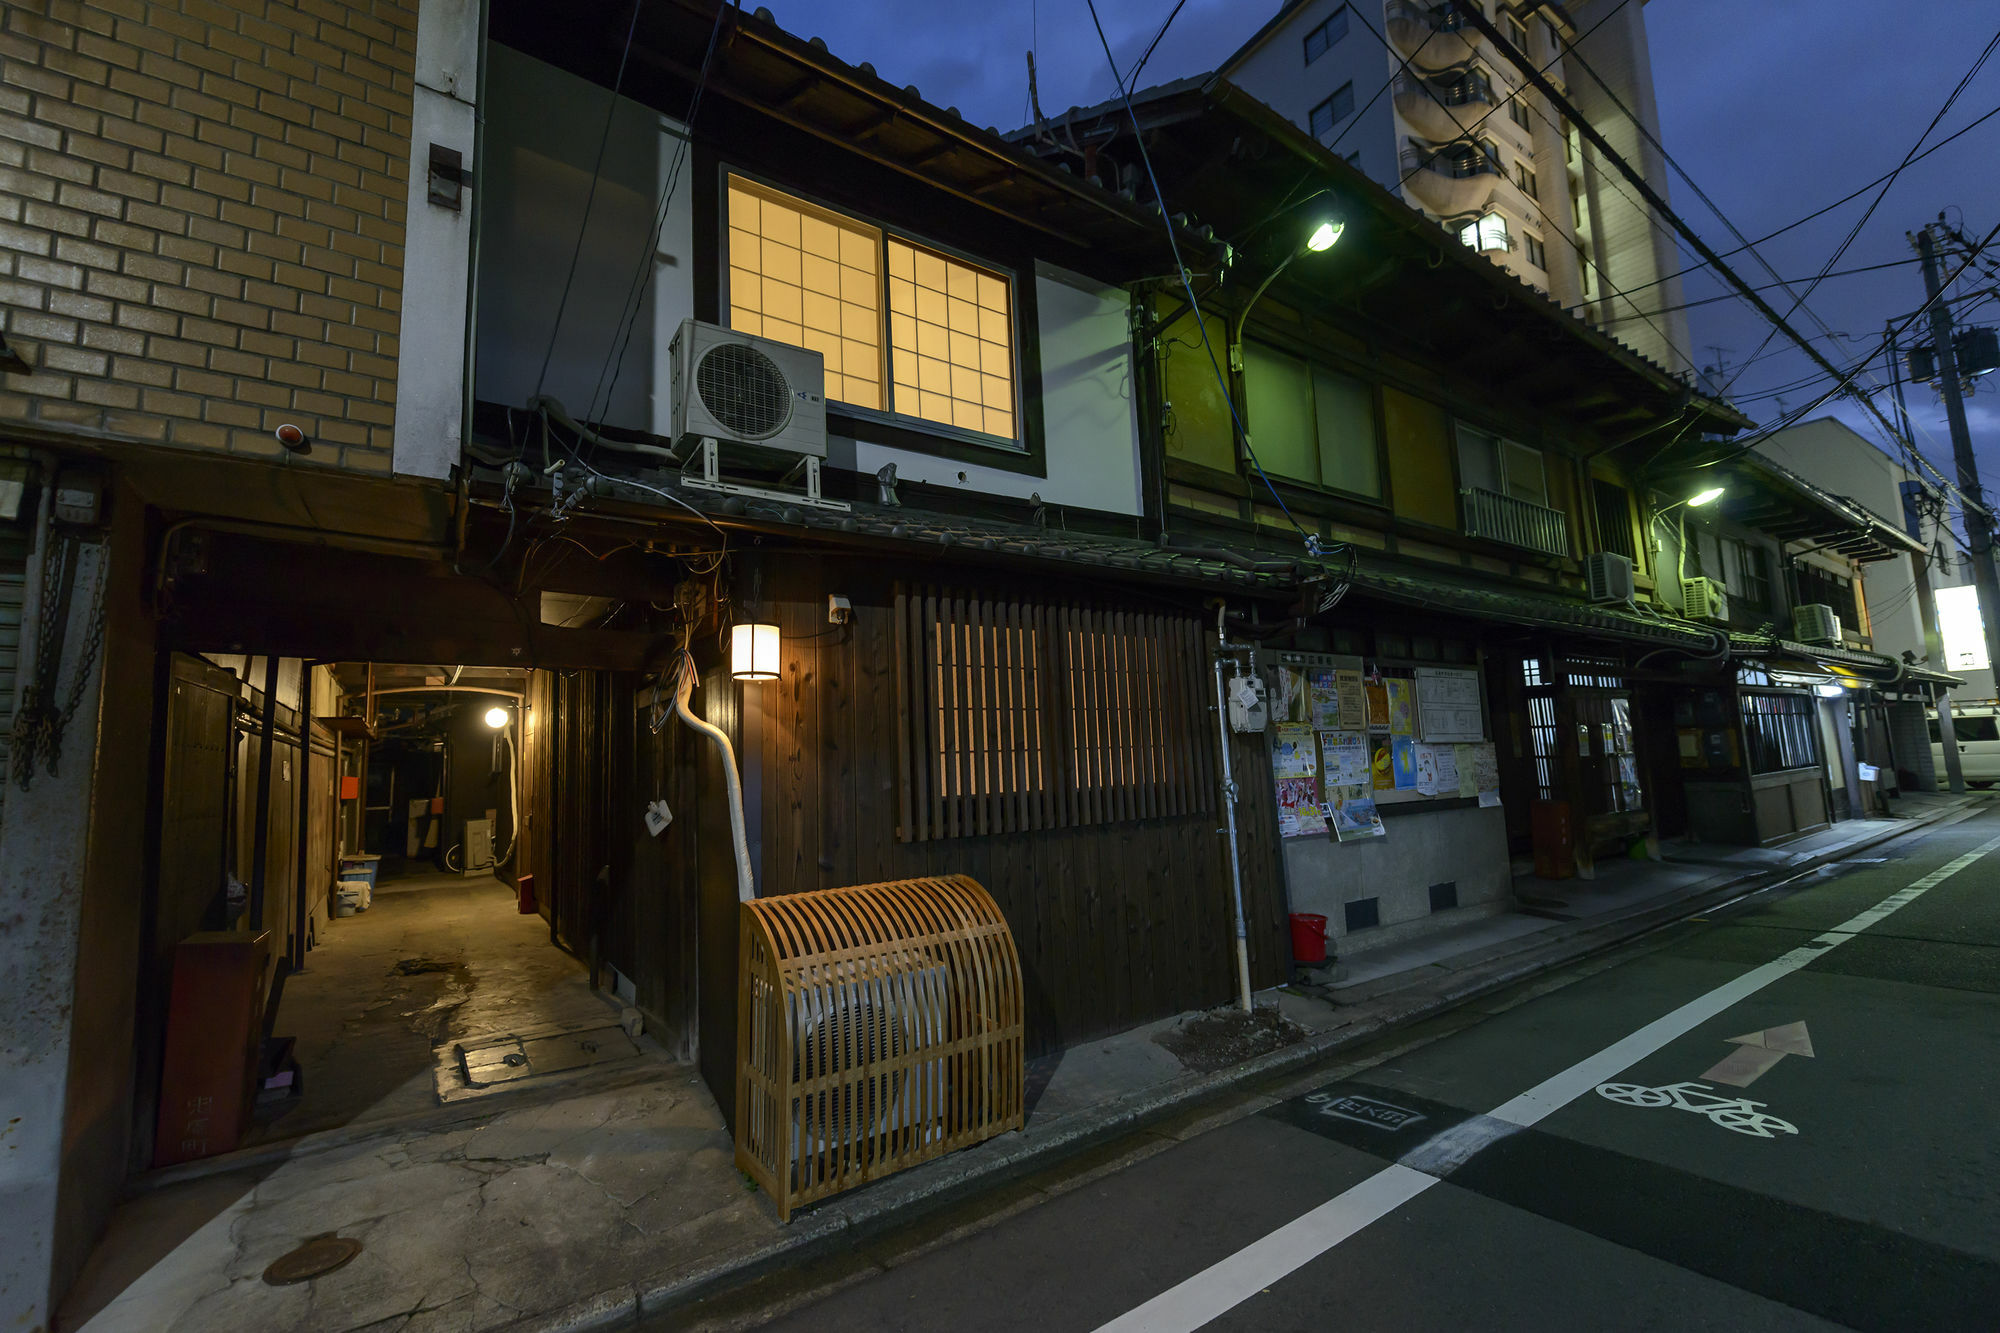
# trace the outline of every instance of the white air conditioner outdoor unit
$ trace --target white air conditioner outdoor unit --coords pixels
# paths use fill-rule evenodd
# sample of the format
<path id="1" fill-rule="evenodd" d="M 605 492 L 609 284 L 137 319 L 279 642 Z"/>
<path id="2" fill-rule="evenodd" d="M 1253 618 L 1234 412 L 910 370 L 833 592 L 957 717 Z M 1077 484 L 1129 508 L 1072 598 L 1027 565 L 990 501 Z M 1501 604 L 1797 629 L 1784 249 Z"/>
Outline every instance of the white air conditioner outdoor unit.
<path id="1" fill-rule="evenodd" d="M 1715 621 L 1726 621 L 1728 617 L 1727 592 L 1720 581 L 1705 576 L 1682 579 L 1682 614 L 1688 618 Z"/>
<path id="2" fill-rule="evenodd" d="M 826 1090 L 806 1094 L 793 1127 L 795 1161 L 850 1150 L 886 1135 L 902 1134 L 927 1143 L 940 1133 L 945 1109 L 946 1057 L 924 1055 L 948 1041 L 939 1016 L 948 1010 L 948 1003 L 910 1003 L 921 991 L 925 1000 L 946 1001 L 951 980 L 943 967 L 924 968 L 898 977 L 893 985 L 860 978 L 853 962 L 837 969 L 847 978 L 802 992 L 794 1017 L 793 1050 L 795 1084 L 817 1084 Z M 872 1062 L 889 1068 L 856 1075 L 856 1067 Z"/>
<path id="3" fill-rule="evenodd" d="M 851 506 L 820 498 L 819 468 L 827 453 L 823 357 L 817 352 L 691 319 L 683 321 L 670 346 L 673 442 L 676 449 L 688 449 L 681 482 L 685 486 L 842 510 Z M 779 486 L 803 478 L 803 492 L 724 478 L 723 464 L 782 471 Z"/>
<path id="4" fill-rule="evenodd" d="M 1631 602 L 1635 596 L 1634 567 L 1631 559 L 1614 552 L 1595 552 L 1584 561 L 1588 599 L 1595 603 L 1618 602 Z"/>
<path id="5" fill-rule="evenodd" d="M 1838 645 L 1843 642 L 1842 626 L 1839 618 L 1831 606 L 1824 604 L 1806 604 L 1793 607 L 1793 633 L 1796 640 L 1805 644 Z"/>

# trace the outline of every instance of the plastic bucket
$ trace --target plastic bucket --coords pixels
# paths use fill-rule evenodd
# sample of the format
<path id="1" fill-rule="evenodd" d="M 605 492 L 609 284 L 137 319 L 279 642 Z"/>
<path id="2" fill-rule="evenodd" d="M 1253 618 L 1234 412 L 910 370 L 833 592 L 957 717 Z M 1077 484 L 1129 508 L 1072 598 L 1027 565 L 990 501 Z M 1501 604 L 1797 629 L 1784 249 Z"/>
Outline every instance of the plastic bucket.
<path id="1" fill-rule="evenodd" d="M 1293 960 L 1300 964 L 1322 964 L 1326 958 L 1326 935 L 1327 919 L 1324 915 L 1295 913 L 1290 915 Z"/>

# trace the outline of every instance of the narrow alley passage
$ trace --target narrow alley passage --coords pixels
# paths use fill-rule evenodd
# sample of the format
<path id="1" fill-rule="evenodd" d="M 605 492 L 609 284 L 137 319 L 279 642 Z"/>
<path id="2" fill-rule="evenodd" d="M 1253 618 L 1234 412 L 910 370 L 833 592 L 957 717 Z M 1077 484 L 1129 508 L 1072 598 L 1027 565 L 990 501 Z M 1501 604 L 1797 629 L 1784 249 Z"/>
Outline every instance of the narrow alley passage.
<path id="1" fill-rule="evenodd" d="M 1666 930 L 1615 954 L 1515 989 L 1215 1116 L 1127 1141 L 1074 1168 L 1070 1178 L 988 1201 L 982 1218 L 886 1238 L 833 1262 L 664 1319 L 653 1328 L 766 1325 L 784 1329 L 1067 1329 L 1572 1328 L 1987 1328 L 2000 1304 L 2000 1153 L 1989 1128 L 2000 1085 L 2000 815 L 1987 810 Z"/>

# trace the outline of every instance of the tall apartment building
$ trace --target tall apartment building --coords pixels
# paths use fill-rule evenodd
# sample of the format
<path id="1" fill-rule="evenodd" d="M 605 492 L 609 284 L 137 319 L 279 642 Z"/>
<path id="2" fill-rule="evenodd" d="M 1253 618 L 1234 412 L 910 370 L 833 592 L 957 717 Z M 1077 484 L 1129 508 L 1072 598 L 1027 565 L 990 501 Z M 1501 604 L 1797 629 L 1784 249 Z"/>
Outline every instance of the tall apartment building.
<path id="1" fill-rule="evenodd" d="M 1632 188 L 1484 36 L 1447 2 L 1290 0 L 1217 72 L 1265 102 L 1516 277 L 1676 374 L 1693 367 L 1674 247 Z M 1481 0 L 1488 17 L 1664 197 L 1668 193 L 1664 160 L 1647 136 L 1658 139 L 1658 119 L 1642 5 L 1610 0 L 1574 0 L 1568 4 Z"/>

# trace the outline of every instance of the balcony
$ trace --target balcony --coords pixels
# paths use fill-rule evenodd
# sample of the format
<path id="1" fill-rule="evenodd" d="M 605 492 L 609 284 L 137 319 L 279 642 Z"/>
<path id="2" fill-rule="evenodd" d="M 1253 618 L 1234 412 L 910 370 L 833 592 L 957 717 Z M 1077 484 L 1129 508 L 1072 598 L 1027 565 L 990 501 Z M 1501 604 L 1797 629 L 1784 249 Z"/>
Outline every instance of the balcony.
<path id="1" fill-rule="evenodd" d="M 1404 74 L 1398 76 L 1393 83 L 1393 99 L 1396 112 L 1416 133 L 1427 139 L 1442 142 L 1460 138 L 1492 108 L 1495 100 L 1490 84 L 1484 76 L 1474 71 L 1461 72 L 1429 78 Z"/>
<path id="2" fill-rule="evenodd" d="M 1446 217 L 1482 213 L 1492 201 L 1497 187 L 1504 181 L 1496 155 L 1478 145 L 1464 142 L 1438 147 L 1406 146 L 1400 160 L 1406 188 L 1415 203 L 1435 214 Z"/>
<path id="3" fill-rule="evenodd" d="M 1465 25 L 1465 20 L 1454 12 L 1409 0 L 1390 0 L 1385 15 L 1389 40 L 1405 59 L 1415 59 L 1420 53 L 1424 64 L 1433 66 L 1454 64 L 1471 58 L 1479 44 L 1478 30 Z"/>
<path id="4" fill-rule="evenodd" d="M 1570 553 L 1566 516 L 1562 511 L 1479 488 L 1465 488 L 1460 491 L 1466 535 L 1551 556 L 1564 556 Z"/>

